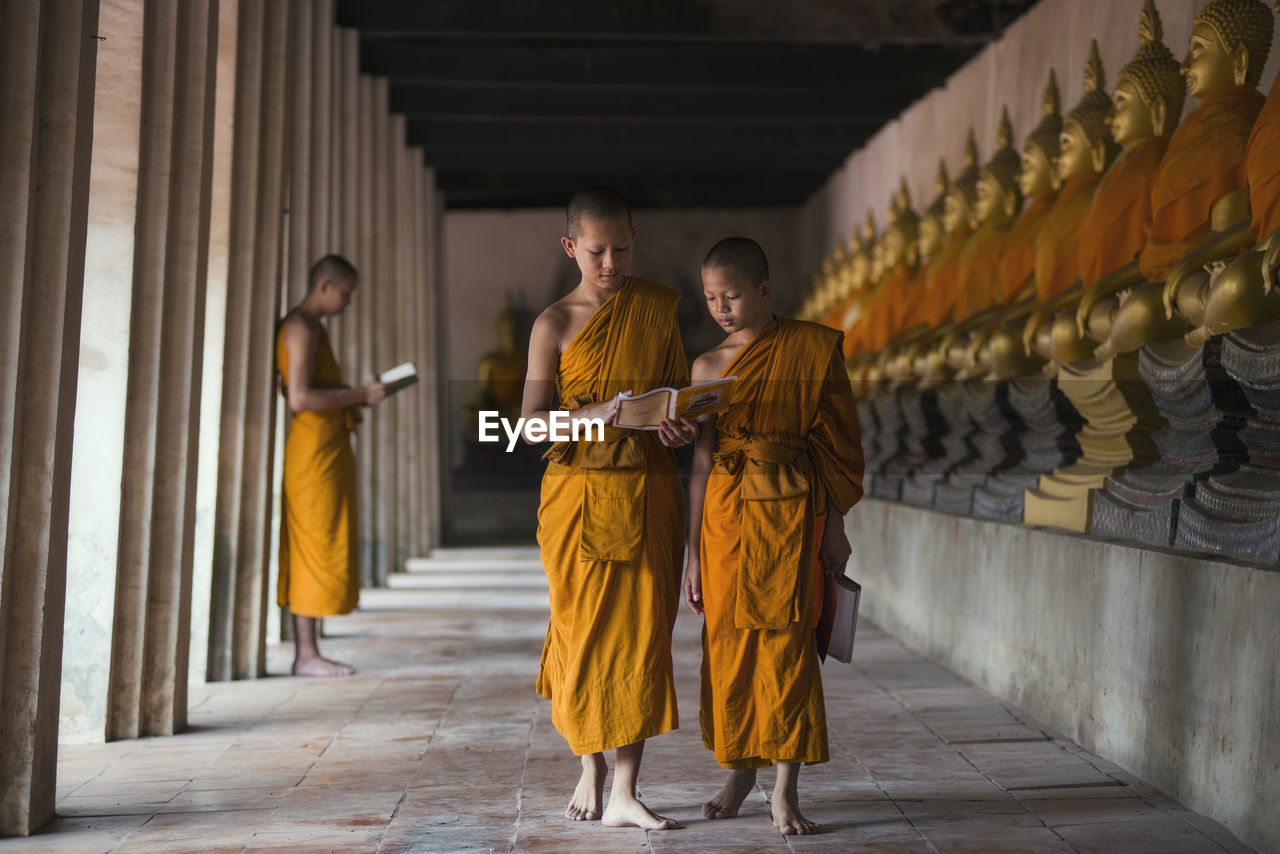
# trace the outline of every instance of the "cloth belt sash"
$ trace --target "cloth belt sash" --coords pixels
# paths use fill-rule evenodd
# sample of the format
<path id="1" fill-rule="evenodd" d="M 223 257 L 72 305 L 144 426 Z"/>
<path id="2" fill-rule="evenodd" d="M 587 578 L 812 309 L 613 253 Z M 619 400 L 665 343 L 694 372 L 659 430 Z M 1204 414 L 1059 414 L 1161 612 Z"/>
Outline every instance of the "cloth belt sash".
<path id="1" fill-rule="evenodd" d="M 794 433 L 755 434 L 722 434 L 718 452 L 713 457 L 715 468 L 728 476 L 739 475 L 740 523 L 739 560 L 734 621 L 737 628 L 780 630 L 803 618 L 800 601 L 801 579 L 813 567 L 814 486 L 815 468 L 807 440 Z"/>

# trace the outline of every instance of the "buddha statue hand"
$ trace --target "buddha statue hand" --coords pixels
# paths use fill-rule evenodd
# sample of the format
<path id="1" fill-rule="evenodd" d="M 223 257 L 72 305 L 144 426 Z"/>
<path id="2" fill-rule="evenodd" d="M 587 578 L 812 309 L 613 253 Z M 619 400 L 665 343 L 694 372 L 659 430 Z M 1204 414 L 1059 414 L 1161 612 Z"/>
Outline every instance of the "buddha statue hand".
<path id="1" fill-rule="evenodd" d="M 1034 344 L 1037 332 L 1049 315 L 1045 310 L 1047 306 L 1042 305 L 1036 308 L 1028 319 L 1021 335 L 1024 352 L 1029 356 L 1033 353 Z"/>
<path id="2" fill-rule="evenodd" d="M 1195 260 L 1193 256 L 1189 255 L 1183 257 L 1174 265 L 1169 274 L 1164 285 L 1162 296 L 1166 320 L 1172 320 L 1174 315 L 1178 292 L 1192 270 L 1192 265 Z"/>
<path id="3" fill-rule="evenodd" d="M 1264 295 L 1269 295 L 1273 287 L 1280 288 L 1280 248 L 1280 225 L 1265 238 L 1266 245 L 1262 261 L 1262 283 Z"/>

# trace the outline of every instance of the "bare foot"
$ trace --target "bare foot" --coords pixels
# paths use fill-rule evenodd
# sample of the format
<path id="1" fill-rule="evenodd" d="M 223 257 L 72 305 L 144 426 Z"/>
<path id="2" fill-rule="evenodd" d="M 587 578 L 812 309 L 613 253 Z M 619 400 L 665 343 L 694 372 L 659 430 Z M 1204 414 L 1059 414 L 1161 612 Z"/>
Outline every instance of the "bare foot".
<path id="1" fill-rule="evenodd" d="M 633 797 L 615 793 L 611 796 L 604 813 L 602 824 L 609 827 L 627 827 L 634 826 L 646 830 L 660 830 L 679 829 L 684 826 L 672 819 L 657 815 L 651 811 L 642 803 Z"/>
<path id="2" fill-rule="evenodd" d="M 709 819 L 723 819 L 735 817 L 745 799 L 756 782 L 756 768 L 741 768 L 732 770 L 728 780 L 719 792 L 709 801 L 702 805 L 702 814 Z"/>
<path id="3" fill-rule="evenodd" d="M 583 771 L 572 798 L 565 811 L 565 817 L 575 821 L 593 821 L 599 819 L 602 813 L 603 789 L 607 768 L 606 761 L 601 753 L 582 755 L 581 760 Z"/>
<path id="4" fill-rule="evenodd" d="M 295 660 L 292 667 L 292 674 L 296 676 L 345 677 L 353 675 L 356 671 L 354 667 L 343 663 L 317 656 Z"/>
<path id="5" fill-rule="evenodd" d="M 775 792 L 771 805 L 771 810 L 773 823 L 784 836 L 793 835 L 808 835 L 820 833 L 820 827 L 815 823 L 804 818 L 800 812 L 798 802 L 791 796 L 780 796 Z"/>

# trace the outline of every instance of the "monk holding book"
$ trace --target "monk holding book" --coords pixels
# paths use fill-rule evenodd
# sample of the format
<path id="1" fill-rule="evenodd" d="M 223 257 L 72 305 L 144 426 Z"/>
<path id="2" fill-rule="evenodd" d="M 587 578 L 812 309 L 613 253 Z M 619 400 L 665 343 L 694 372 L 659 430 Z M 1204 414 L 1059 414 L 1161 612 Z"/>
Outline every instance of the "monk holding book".
<path id="1" fill-rule="evenodd" d="M 671 654 L 671 634 L 677 609 L 683 525 L 683 497 L 671 447 L 692 443 L 698 429 L 692 421 L 664 419 L 654 432 L 613 427 L 620 393 L 688 385 L 688 369 L 676 322 L 677 291 L 627 274 L 636 234 L 626 200 L 613 188 L 595 187 L 577 192 L 569 202 L 563 249 L 578 265 L 582 278 L 574 290 L 544 310 L 532 326 L 522 412 L 527 427 L 530 421 L 549 422 L 551 409 L 567 410 L 572 421 L 599 419 L 605 423 L 603 441 L 556 442 L 548 452 L 539 512 L 538 542 L 549 584 L 551 617 L 536 689 L 552 703 L 552 721 L 582 763 L 582 775 L 566 810 L 567 818 L 657 830 L 678 827 L 676 822 L 655 814 L 636 798 L 636 780 L 646 740 L 678 726 Z M 603 752 L 616 748 L 616 767 L 608 808 L 601 808 L 607 767 Z"/>
<path id="2" fill-rule="evenodd" d="M 816 629 L 829 586 L 826 576 L 841 575 L 851 551 L 841 518 L 862 495 L 863 458 L 854 401 L 842 354 L 842 333 L 821 325 L 773 315 L 769 305 L 773 290 L 763 250 L 748 238 L 729 238 L 712 247 L 701 269 L 708 308 L 729 337 L 693 363 L 694 382 L 737 375 L 729 411 L 700 423 L 689 493 L 690 517 L 684 601 L 704 617 L 701 710 L 703 742 L 732 774 L 723 789 L 702 808 L 708 819 L 733 818 L 754 784 L 757 768 L 778 765 L 771 806 L 773 822 L 784 835 L 816 833 L 819 827 L 801 814 L 797 798 L 800 764 L 828 761 L 828 744 Z"/>

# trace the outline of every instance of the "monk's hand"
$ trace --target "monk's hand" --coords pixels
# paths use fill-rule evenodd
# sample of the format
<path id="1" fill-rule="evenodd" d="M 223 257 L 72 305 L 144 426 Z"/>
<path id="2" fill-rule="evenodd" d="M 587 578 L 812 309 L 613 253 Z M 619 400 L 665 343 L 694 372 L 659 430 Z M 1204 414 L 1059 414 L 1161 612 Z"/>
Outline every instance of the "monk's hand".
<path id="1" fill-rule="evenodd" d="M 368 406 L 372 406 L 376 405 L 386 398 L 387 393 L 386 388 L 386 384 L 381 382 L 375 377 L 370 377 L 362 387 L 362 390 L 364 394 L 363 405 Z"/>
<path id="2" fill-rule="evenodd" d="M 690 444 L 698 438 L 698 424 L 684 417 L 677 419 L 666 419 L 659 426 L 658 430 L 660 438 L 665 446 L 673 448 Z"/>
<path id="3" fill-rule="evenodd" d="M 618 394 L 608 400 L 588 405 L 570 413 L 571 421 L 592 421 L 598 419 L 606 425 L 612 425 L 616 417 L 621 396 L 625 394 L 629 395 L 633 392 L 629 390 Z"/>
<path id="4" fill-rule="evenodd" d="M 845 531 L 842 517 L 829 514 L 827 523 L 824 528 L 823 534 L 818 553 L 819 562 L 826 574 L 834 576 L 843 574 L 846 565 L 851 554 L 851 547 Z"/>
<path id="5" fill-rule="evenodd" d="M 700 559 L 691 552 L 688 559 L 683 582 L 683 591 L 685 602 L 694 613 L 700 615 L 704 613 L 704 607 L 702 597 L 700 565 Z"/>

